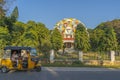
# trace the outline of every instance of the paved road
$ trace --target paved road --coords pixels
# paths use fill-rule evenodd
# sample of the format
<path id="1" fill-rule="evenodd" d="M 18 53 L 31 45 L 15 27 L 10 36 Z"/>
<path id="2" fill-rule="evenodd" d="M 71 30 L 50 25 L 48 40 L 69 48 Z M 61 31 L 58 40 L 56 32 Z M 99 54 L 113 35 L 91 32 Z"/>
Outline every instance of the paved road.
<path id="1" fill-rule="evenodd" d="M 29 71 L 25 72 L 21 71 L 20 72 L 16 71 L 11 71 L 8 73 L 2 74 L 4 73 L 0 73 L 0 80 L 120 80 L 120 69 L 113 69 L 97 68 L 68 68 L 60 67 L 62 68 L 56 67 L 43 67 L 41 72 Z"/>

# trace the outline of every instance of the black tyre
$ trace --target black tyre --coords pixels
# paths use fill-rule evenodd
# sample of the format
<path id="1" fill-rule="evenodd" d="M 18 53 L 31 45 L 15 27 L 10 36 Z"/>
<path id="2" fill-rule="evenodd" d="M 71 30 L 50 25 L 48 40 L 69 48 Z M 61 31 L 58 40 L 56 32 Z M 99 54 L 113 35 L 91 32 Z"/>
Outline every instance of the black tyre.
<path id="1" fill-rule="evenodd" d="M 3 66 L 1 69 L 2 74 L 3 73 L 7 73 L 8 71 L 7 67 Z"/>
<path id="2" fill-rule="evenodd" d="M 37 67 L 34 69 L 38 72 L 42 71 L 41 70 L 41 67 L 39 67 L 41 66 Z"/>

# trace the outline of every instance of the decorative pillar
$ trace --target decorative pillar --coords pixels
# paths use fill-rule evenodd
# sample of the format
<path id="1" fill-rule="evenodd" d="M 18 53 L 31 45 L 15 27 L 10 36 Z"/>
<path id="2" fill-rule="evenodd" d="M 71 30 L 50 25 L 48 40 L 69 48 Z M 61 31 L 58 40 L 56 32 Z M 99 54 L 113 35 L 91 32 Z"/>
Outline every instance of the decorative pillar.
<path id="1" fill-rule="evenodd" d="M 110 51 L 110 56 L 111 62 L 114 62 L 115 60 L 115 51 Z"/>
<path id="2" fill-rule="evenodd" d="M 53 48 L 50 52 L 50 63 L 53 63 L 54 61 L 54 52 Z"/>
<path id="3" fill-rule="evenodd" d="M 79 59 L 82 63 L 83 61 L 83 52 L 81 51 L 79 51 Z"/>

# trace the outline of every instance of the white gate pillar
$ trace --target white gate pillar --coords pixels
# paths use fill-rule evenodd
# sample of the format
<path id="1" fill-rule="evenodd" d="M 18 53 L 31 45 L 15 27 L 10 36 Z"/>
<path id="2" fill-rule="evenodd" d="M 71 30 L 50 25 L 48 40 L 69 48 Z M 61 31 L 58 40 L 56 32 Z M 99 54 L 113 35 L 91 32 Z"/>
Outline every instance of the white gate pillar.
<path id="1" fill-rule="evenodd" d="M 54 61 L 54 52 L 53 48 L 50 52 L 50 63 L 53 63 Z"/>
<path id="2" fill-rule="evenodd" d="M 79 59 L 82 63 L 83 61 L 83 52 L 81 51 L 79 51 Z"/>
<path id="3" fill-rule="evenodd" d="M 110 56 L 111 62 L 114 62 L 115 60 L 115 51 L 110 51 Z"/>

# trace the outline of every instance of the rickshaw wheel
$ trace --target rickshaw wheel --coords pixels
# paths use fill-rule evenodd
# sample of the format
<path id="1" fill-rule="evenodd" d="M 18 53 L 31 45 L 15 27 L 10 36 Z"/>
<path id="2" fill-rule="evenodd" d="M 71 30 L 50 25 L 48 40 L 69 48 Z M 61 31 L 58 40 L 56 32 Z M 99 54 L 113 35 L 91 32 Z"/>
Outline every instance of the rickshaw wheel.
<path id="1" fill-rule="evenodd" d="M 8 71 L 7 67 L 3 66 L 1 69 L 2 74 L 3 73 L 7 73 Z"/>
<path id="2" fill-rule="evenodd" d="M 41 70 L 41 67 L 39 67 L 41 66 L 37 67 L 34 69 L 38 72 L 42 71 Z"/>

